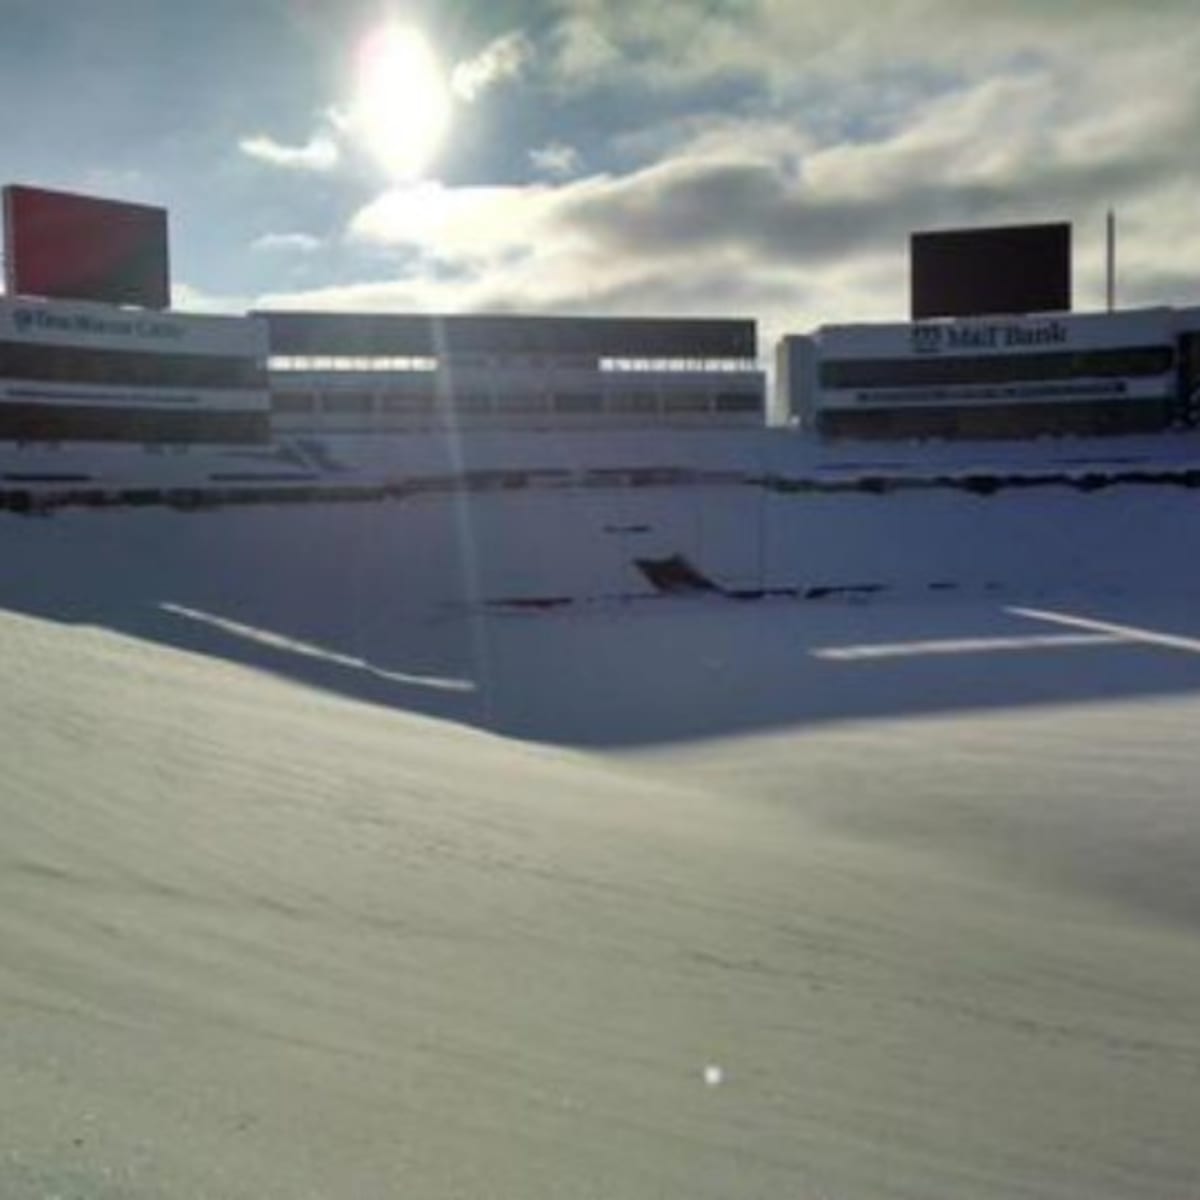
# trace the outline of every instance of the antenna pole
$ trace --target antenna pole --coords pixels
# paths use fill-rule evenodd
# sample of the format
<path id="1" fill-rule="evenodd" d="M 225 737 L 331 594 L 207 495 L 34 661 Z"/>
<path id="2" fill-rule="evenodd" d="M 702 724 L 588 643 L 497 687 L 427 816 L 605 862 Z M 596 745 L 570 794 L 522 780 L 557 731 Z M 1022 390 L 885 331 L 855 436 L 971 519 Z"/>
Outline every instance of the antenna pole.
<path id="1" fill-rule="evenodd" d="M 1106 225 L 1106 293 L 1107 311 L 1112 312 L 1115 306 L 1115 244 L 1116 238 L 1115 215 L 1114 211 L 1110 209 L 1107 214 Z"/>

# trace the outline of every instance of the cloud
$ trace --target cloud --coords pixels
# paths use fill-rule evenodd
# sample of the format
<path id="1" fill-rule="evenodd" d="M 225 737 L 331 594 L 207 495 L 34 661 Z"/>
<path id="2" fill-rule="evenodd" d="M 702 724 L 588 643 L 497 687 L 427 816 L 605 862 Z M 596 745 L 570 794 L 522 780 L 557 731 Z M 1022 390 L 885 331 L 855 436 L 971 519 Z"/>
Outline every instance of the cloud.
<path id="1" fill-rule="evenodd" d="M 416 251 L 429 260 L 455 266 L 492 263 L 547 237 L 558 195 L 547 185 L 450 187 L 433 181 L 396 186 L 364 207 L 351 219 L 347 232 L 351 242 Z"/>
<path id="2" fill-rule="evenodd" d="M 580 153 L 573 145 L 555 141 L 529 151 L 529 159 L 536 170 L 545 175 L 560 177 L 569 176 L 578 172 L 582 162 Z"/>
<path id="3" fill-rule="evenodd" d="M 623 53 L 616 41 L 605 33 L 598 24 L 583 13 L 570 13 L 562 18 L 553 29 L 552 41 L 554 54 L 553 65 L 561 81 L 589 83 L 602 79 L 606 71 L 619 68 L 623 62 Z"/>
<path id="4" fill-rule="evenodd" d="M 278 142 L 266 135 L 256 135 L 243 138 L 237 143 L 241 152 L 249 157 L 276 167 L 300 171 L 329 172 L 337 166 L 341 158 L 338 144 L 326 133 L 316 133 L 306 144 L 299 146 L 289 146 Z"/>
<path id="5" fill-rule="evenodd" d="M 171 307 L 182 312 L 225 315 L 244 315 L 250 307 L 249 297 L 242 296 L 213 294 L 180 280 L 173 280 L 171 286 Z"/>
<path id="6" fill-rule="evenodd" d="M 755 224 L 769 214 L 777 226 L 796 179 L 764 162 L 685 159 L 618 176 L 598 174 L 564 183 L 477 187 L 424 184 L 392 189 L 359 211 L 349 225 L 349 239 L 360 248 L 396 256 L 397 279 L 270 298 L 270 303 L 403 309 L 645 313 L 651 311 L 717 315 L 735 312 L 766 317 L 778 330 L 795 323 L 802 311 L 818 307 L 812 278 L 796 268 L 799 249 L 785 255 Z M 861 315 L 881 315 L 887 297 L 873 277 L 862 290 L 873 302 Z M 854 289 L 845 285 L 836 292 L 841 301 Z"/>
<path id="7" fill-rule="evenodd" d="M 320 238 L 301 232 L 285 232 L 283 233 L 267 233 L 255 239 L 251 244 L 251 250 L 274 253 L 275 252 L 309 254 L 316 252 L 323 244 Z"/>
<path id="8" fill-rule="evenodd" d="M 1195 38 L 1192 0 L 1156 0 L 1151 24 L 1147 9 L 1119 0 L 991 0 L 986 4 L 965 4 L 958 0 L 892 0 L 886 5 L 869 5 L 862 0 L 836 5 L 823 0 L 711 0 L 701 7 L 692 0 L 658 0 L 652 5 L 630 5 L 627 0 L 554 0 L 558 17 L 552 28 L 550 66 L 562 81 L 581 87 L 615 87 L 634 80 L 642 88 L 686 88 L 714 78 L 745 76 L 786 95 L 810 94 L 833 83 L 876 93 L 881 80 L 900 81 L 909 70 L 944 70 L 956 78 L 988 72 L 1020 55 L 1072 56 L 1080 60 L 1119 53 L 1153 41 L 1166 46 L 1178 35 Z"/>
<path id="9" fill-rule="evenodd" d="M 500 83 L 517 78 L 522 74 L 534 53 L 533 44 L 525 34 L 519 31 L 512 31 L 494 39 L 479 54 L 456 65 L 451 74 L 451 91 L 466 102 L 473 102 L 484 92 Z"/>
<path id="10" fill-rule="evenodd" d="M 331 172 L 341 164 L 346 150 L 356 145 L 381 162 L 394 178 L 420 177 L 448 119 L 451 95 L 470 104 L 494 87 L 521 76 L 534 53 L 533 42 L 519 30 L 495 38 L 476 55 L 457 64 L 447 80 L 424 39 L 408 27 L 387 25 L 379 30 L 364 44 L 359 65 L 360 91 L 347 103 L 333 103 L 325 110 L 318 130 L 303 145 L 288 145 L 262 133 L 242 138 L 237 145 L 244 155 L 271 166 L 294 171 Z"/>
<path id="11" fill-rule="evenodd" d="M 1193 215 L 1200 165 L 1188 151 L 1200 133 L 1200 86 L 1189 66 L 1200 54 L 1200 31 L 1171 0 L 1163 0 L 1153 37 L 1131 20 L 1126 6 L 1101 0 L 1047 6 L 1023 0 L 969 7 L 943 0 L 898 0 L 870 23 L 804 0 L 711 0 L 707 22 L 679 0 L 637 8 L 604 0 L 558 0 L 562 16 L 546 42 L 561 88 L 624 85 L 641 90 L 617 97 L 638 119 L 606 127 L 607 143 L 581 142 L 589 161 L 610 167 L 585 174 L 574 147 L 553 141 L 528 153 L 543 178 L 521 185 L 423 185 L 392 189 L 362 207 L 347 224 L 356 254 L 376 257 L 375 280 L 271 300 L 344 307 L 755 315 L 767 342 L 779 333 L 834 321 L 902 319 L 907 311 L 907 237 L 915 229 L 1064 218 L 1076 222 L 1076 306 L 1096 307 L 1103 296 L 1102 216 L 1114 205 L 1120 231 L 1119 298 L 1126 303 L 1195 301 L 1192 264 L 1200 264 L 1200 226 Z M 710 83 L 739 74 L 748 88 L 733 105 Z M 659 104 L 652 93 L 675 89 Z"/>

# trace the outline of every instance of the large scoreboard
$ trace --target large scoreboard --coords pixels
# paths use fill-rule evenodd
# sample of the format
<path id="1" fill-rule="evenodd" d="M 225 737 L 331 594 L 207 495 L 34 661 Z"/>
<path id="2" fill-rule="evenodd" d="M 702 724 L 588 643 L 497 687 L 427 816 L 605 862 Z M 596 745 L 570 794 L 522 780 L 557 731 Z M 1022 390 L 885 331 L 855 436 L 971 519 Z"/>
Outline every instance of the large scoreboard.
<path id="1" fill-rule="evenodd" d="M 1071 227 L 1069 223 L 1046 224 L 964 229 L 913 233 L 910 242 L 911 315 L 914 319 L 1070 312 L 1071 306 Z"/>
<path id="2" fill-rule="evenodd" d="M 5 238 L 5 278 L 8 295 L 91 301 L 163 309 L 169 306 L 169 274 L 167 212 L 162 208 L 11 184 L 3 190 Z"/>

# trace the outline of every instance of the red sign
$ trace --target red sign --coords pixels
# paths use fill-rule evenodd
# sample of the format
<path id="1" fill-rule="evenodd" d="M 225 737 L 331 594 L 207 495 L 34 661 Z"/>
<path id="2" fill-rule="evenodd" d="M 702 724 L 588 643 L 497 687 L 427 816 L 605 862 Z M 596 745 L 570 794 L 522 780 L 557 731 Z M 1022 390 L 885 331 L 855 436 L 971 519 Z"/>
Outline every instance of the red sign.
<path id="1" fill-rule="evenodd" d="M 22 186 L 12 184 L 4 189 L 6 286 L 9 294 L 124 304 L 160 309 L 169 307 L 169 277 L 166 209 Z"/>

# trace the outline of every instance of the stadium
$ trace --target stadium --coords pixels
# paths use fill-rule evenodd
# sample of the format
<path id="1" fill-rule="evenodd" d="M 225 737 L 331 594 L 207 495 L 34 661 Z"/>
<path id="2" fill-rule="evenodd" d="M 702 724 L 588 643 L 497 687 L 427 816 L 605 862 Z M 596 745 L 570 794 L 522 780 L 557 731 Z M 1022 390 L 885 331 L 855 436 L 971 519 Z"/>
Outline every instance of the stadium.
<path id="1" fill-rule="evenodd" d="M 5 190 L 7 294 L 0 304 L 0 438 L 27 446 L 97 442 L 165 446 L 265 444 L 275 437 L 438 432 L 774 431 L 781 436 L 819 439 L 1022 439 L 1048 433 L 1086 435 L 1154 432 L 1194 426 L 1200 391 L 1200 308 L 1071 313 L 1069 226 L 1019 227 L 912 236 L 912 319 L 903 324 L 831 325 L 780 339 L 770 395 L 755 320 L 259 311 L 235 318 L 166 312 L 169 284 L 166 211 L 13 185 Z"/>
<path id="2" fill-rule="evenodd" d="M 864 326 L 826 326 L 807 336 L 785 337 L 778 348 L 778 378 L 788 417 L 801 429 L 820 437 L 883 439 L 930 438 L 1025 438 L 1043 434 L 1076 435 L 1135 434 L 1195 425 L 1198 377 L 1196 347 L 1200 310 L 1157 308 L 1097 314 L 1065 314 Z"/>
<path id="3" fill-rule="evenodd" d="M 596 1195 L 945 1196 L 1175 1197 L 1194 1182 L 1199 831 L 1194 806 L 1198 572 L 1182 547 L 1195 520 L 1197 332 L 1191 309 L 1073 313 L 1056 267 L 1053 294 L 953 292 L 959 268 L 904 322 L 819 327 L 764 346 L 754 319 L 253 311 L 224 318 L 169 310 L 165 213 L 35 193 L 8 199 L 8 293 L 0 302 L 0 503 L 4 540 L 4 927 L 0 1124 L 7 1133 L 4 1196 Z"/>

